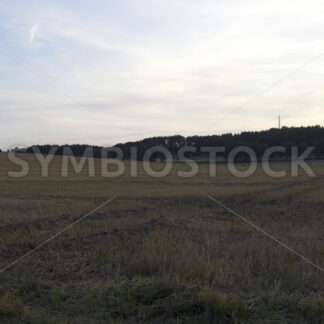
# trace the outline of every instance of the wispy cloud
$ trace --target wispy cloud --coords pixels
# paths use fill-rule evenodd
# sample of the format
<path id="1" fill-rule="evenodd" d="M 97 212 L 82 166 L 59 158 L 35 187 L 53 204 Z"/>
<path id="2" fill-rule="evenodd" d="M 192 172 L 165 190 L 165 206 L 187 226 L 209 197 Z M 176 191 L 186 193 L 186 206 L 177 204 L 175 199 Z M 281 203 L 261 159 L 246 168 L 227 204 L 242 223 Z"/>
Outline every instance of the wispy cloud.
<path id="1" fill-rule="evenodd" d="M 37 35 L 37 34 L 39 27 L 39 23 L 35 23 L 30 29 L 30 42 L 33 42 L 35 38 Z"/>

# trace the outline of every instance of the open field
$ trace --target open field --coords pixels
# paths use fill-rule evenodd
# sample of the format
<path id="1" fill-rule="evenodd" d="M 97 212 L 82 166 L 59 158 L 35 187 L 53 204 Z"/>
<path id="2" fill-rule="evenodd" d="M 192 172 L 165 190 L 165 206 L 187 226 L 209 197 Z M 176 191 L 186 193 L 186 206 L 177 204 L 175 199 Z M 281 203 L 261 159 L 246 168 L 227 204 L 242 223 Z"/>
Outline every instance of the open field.
<path id="1" fill-rule="evenodd" d="M 118 178 L 110 179 L 97 176 L 90 178 L 84 173 L 64 178 L 60 177 L 60 157 L 55 158 L 48 178 L 41 178 L 38 164 L 32 155 L 22 155 L 32 165 L 30 175 L 24 178 L 7 178 L 8 170 L 20 169 L 7 161 L 7 155 L 2 153 L 0 157 L 0 268 L 3 268 L 99 205 L 113 196 L 117 198 L 20 262 L 0 274 L 0 322 L 47 323 L 269 323 L 324 323 L 324 274 L 219 206 L 207 197 L 211 195 L 274 236 L 316 264 L 324 268 L 324 164 L 314 163 L 315 179 L 302 174 L 298 177 L 268 178 L 260 169 L 253 177 L 241 179 L 231 176 L 224 165 L 219 166 L 216 178 L 208 177 L 208 165 L 202 165 L 199 175 L 190 179 L 178 178 L 174 171 L 166 178 L 154 179 L 139 171 L 139 175 L 133 178 L 126 174 Z M 275 167 L 289 169 L 288 164 L 277 163 Z M 187 168 L 179 163 L 174 165 L 174 169 Z"/>

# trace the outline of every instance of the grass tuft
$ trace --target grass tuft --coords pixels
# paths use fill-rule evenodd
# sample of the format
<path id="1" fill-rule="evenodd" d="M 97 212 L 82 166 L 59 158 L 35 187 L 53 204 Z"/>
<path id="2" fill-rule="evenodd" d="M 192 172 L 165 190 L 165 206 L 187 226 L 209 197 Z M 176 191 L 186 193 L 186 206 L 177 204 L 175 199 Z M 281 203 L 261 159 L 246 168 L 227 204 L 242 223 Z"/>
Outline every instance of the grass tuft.
<path id="1" fill-rule="evenodd" d="M 21 300 L 19 299 L 12 298 L 5 296 L 1 296 L 0 299 L 0 318 L 3 317 L 19 317 L 23 316 L 26 312 L 25 308 Z"/>

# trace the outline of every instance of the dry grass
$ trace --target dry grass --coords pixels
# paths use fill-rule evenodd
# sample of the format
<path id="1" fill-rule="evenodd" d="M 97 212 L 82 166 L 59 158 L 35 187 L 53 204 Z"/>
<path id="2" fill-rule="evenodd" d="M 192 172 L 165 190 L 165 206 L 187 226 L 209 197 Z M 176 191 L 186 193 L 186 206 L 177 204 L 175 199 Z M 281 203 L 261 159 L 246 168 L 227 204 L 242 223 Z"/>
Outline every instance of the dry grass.
<path id="1" fill-rule="evenodd" d="M 132 178 L 127 175 L 113 179 L 99 177 L 89 178 L 86 173 L 70 176 L 65 179 L 59 177 L 60 158 L 54 159 L 49 178 L 41 178 L 38 165 L 32 156 L 25 155 L 32 165 L 31 174 L 24 179 L 13 179 L 6 176 L 8 169 L 14 170 L 15 166 L 9 163 L 5 154 L 0 154 L 0 267 L 2 268 L 104 201 L 117 194 L 117 199 L 52 242 L 0 275 L 0 321 L 5 322 L 48 323 L 95 323 L 99 322 L 130 323 L 265 323 L 320 323 L 324 321 L 323 274 L 207 199 L 207 195 L 214 196 L 317 264 L 324 266 L 323 180 L 324 167 L 320 163 L 315 167 L 317 178 L 312 178 L 302 175 L 297 178 L 270 179 L 260 170 L 250 179 L 237 179 L 230 175 L 224 166 L 219 166 L 217 178 L 208 178 L 207 165 L 203 165 L 200 174 L 191 180 L 176 177 L 175 171 L 186 167 L 178 163 L 173 173 L 166 178 L 152 179 L 140 171 L 138 177 Z"/>

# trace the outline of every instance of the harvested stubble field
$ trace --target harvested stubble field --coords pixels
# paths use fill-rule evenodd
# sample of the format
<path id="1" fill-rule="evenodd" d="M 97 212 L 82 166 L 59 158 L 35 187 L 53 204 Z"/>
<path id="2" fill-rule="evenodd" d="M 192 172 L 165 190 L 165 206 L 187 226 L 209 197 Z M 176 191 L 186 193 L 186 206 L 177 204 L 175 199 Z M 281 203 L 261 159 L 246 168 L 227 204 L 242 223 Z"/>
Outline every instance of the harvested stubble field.
<path id="1" fill-rule="evenodd" d="M 86 171 L 64 178 L 60 177 L 60 158 L 56 157 L 51 165 L 49 178 L 41 178 L 38 164 L 32 155 L 20 155 L 31 163 L 31 173 L 25 178 L 8 178 L 7 171 L 20 169 L 8 161 L 6 154 L 0 154 L 0 239 L 0 267 L 3 268 L 102 203 L 113 196 L 117 198 L 52 241 L 0 274 L 0 321 L 11 323 L 234 323 L 320 323 L 324 321 L 324 274 L 208 199 L 208 195 L 213 196 L 318 265 L 324 267 L 324 224 L 323 220 L 324 192 L 324 164 L 313 165 L 317 178 L 310 178 L 303 174 L 298 177 L 269 178 L 259 169 L 253 177 L 242 179 L 231 176 L 224 165 L 218 166 L 216 179 L 208 177 L 208 165 L 202 165 L 199 175 L 190 179 L 176 177 L 176 170 L 187 166 L 175 164 L 172 174 L 165 178 L 155 179 L 145 175 L 140 168 L 138 177 L 130 177 L 127 173 L 119 178 L 88 177 Z M 288 165 L 276 165 L 289 170 Z"/>

